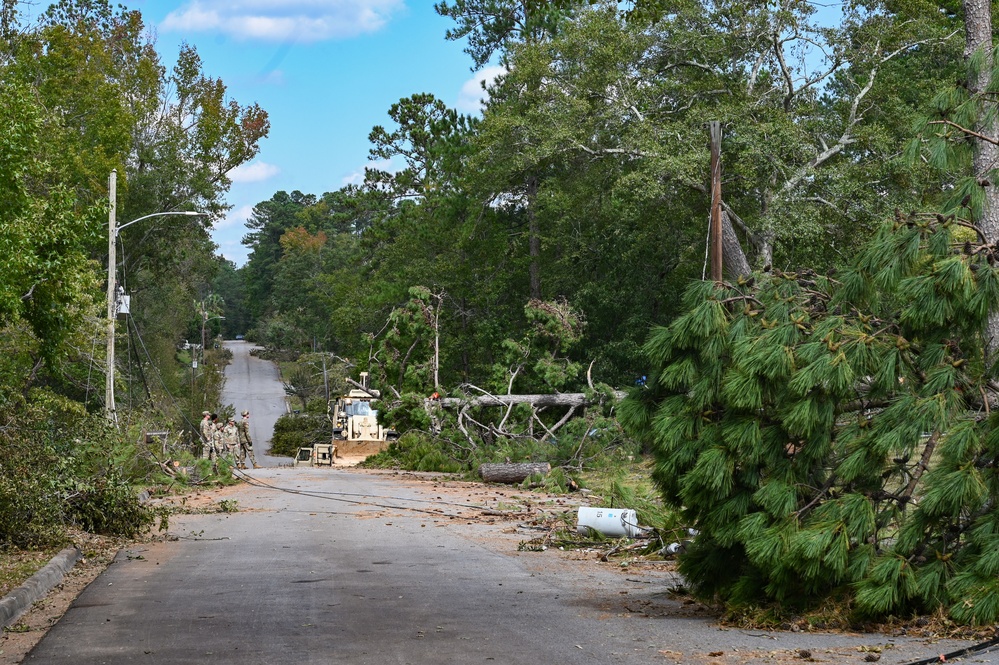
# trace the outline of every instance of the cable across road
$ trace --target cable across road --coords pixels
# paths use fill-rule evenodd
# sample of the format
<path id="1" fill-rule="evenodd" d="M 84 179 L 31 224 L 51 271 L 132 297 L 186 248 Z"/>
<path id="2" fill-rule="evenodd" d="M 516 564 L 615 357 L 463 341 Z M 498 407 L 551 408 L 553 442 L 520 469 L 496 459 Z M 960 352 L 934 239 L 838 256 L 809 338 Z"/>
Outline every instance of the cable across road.
<path id="1" fill-rule="evenodd" d="M 233 468 L 233 474 L 253 486 L 276 491 L 357 505 L 417 512 L 437 516 L 457 518 L 462 516 L 441 511 L 405 506 L 385 504 L 370 501 L 370 499 L 432 504 L 480 510 L 490 510 L 484 506 L 439 500 L 432 500 L 391 496 L 378 496 L 356 493 L 293 489 L 267 483 Z M 346 497 L 360 497 L 367 500 L 351 499 Z"/>

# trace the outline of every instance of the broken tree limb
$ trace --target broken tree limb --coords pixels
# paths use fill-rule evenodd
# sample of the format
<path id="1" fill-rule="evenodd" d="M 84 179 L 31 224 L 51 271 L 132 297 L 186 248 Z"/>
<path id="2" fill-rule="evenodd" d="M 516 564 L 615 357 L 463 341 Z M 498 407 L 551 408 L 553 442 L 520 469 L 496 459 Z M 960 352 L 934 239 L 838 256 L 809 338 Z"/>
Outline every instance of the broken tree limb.
<path id="1" fill-rule="evenodd" d="M 479 474 L 485 482 L 518 483 L 535 474 L 546 475 L 550 472 L 551 466 L 548 462 L 542 463 L 514 463 L 482 464 L 479 468 Z"/>
<path id="2" fill-rule="evenodd" d="M 484 406 L 505 407 L 515 404 L 529 404 L 535 407 L 574 407 L 587 406 L 597 402 L 583 393 L 556 393 L 558 394 L 486 395 L 465 399 L 461 398 L 443 398 L 439 401 L 443 407 L 480 407 Z M 622 391 L 615 391 L 614 396 L 618 399 L 623 399 L 627 394 Z"/>
<path id="3" fill-rule="evenodd" d="M 369 395 L 374 398 L 381 398 L 380 391 L 371 389 L 366 387 L 360 383 L 348 377 L 344 379 L 347 383 L 365 392 Z"/>

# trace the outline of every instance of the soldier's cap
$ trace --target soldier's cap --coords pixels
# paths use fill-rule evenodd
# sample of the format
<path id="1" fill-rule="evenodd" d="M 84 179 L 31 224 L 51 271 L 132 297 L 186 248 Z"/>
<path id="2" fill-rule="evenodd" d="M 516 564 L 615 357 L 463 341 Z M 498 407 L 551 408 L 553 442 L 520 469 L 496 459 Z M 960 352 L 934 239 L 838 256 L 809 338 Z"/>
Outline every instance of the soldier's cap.
<path id="1" fill-rule="evenodd" d="M 231 422 L 234 422 L 234 416 L 231 416 L 227 419 Z"/>
<path id="2" fill-rule="evenodd" d="M 244 417 L 249 415 L 249 411 L 245 410 L 241 412 L 241 415 L 244 416 Z"/>
<path id="3" fill-rule="evenodd" d="M 210 412 L 208 411 L 203 411 L 203 415 L 206 416 L 210 415 Z"/>

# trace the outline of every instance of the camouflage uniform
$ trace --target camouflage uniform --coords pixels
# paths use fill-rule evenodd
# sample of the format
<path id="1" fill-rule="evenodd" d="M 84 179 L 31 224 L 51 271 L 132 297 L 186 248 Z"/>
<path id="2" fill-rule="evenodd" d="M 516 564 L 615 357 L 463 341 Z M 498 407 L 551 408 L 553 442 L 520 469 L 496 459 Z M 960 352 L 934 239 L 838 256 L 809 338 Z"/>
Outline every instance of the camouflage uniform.
<path id="1" fill-rule="evenodd" d="M 253 468 L 260 468 L 256 461 L 249 429 L 249 411 L 242 411 L 242 418 L 237 424 L 239 447 L 239 468 L 246 469 L 246 457 L 248 455 Z"/>
<path id="2" fill-rule="evenodd" d="M 204 411 L 202 420 L 200 424 L 200 430 L 202 441 L 202 459 L 214 459 L 213 437 L 214 425 L 210 418 L 210 412 Z"/>
<path id="3" fill-rule="evenodd" d="M 223 442 L 223 424 L 217 422 L 217 416 L 213 416 L 212 431 L 212 445 L 213 465 L 225 452 L 225 448 Z"/>
<path id="4" fill-rule="evenodd" d="M 237 450 L 239 446 L 238 435 L 238 431 L 233 418 L 230 417 L 226 425 L 222 428 L 220 432 L 223 449 L 223 453 L 234 467 L 236 466 Z"/>

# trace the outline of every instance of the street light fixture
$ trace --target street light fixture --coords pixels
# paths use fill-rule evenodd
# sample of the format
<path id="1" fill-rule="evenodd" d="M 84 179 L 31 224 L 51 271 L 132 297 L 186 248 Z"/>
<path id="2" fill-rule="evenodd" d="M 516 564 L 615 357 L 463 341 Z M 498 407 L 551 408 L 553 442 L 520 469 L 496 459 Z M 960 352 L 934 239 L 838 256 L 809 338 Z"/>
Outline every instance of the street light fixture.
<path id="1" fill-rule="evenodd" d="M 115 323 L 117 314 L 116 285 L 116 246 L 118 234 L 120 230 L 137 222 L 153 217 L 172 215 L 187 216 L 205 216 L 206 213 L 191 211 L 177 211 L 153 213 L 138 218 L 117 226 L 116 217 L 116 190 L 117 170 L 112 170 L 109 179 L 109 197 L 108 270 L 107 303 L 108 327 L 106 367 L 106 387 L 105 406 L 107 418 L 113 423 L 117 424 L 117 417 L 114 393 Z"/>

